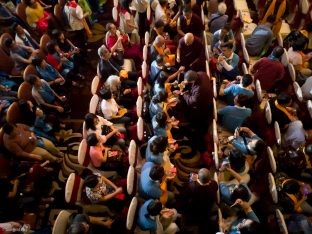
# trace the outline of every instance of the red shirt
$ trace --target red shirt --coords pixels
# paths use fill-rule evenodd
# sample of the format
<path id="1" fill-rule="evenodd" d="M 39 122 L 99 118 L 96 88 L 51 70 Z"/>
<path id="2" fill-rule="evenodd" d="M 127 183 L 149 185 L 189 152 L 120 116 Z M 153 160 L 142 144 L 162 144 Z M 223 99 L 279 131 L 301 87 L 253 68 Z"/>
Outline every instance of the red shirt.
<path id="1" fill-rule="evenodd" d="M 57 59 L 52 56 L 54 55 L 48 54 L 46 58 L 46 61 L 57 70 L 58 70 L 59 63 L 60 63 Z"/>

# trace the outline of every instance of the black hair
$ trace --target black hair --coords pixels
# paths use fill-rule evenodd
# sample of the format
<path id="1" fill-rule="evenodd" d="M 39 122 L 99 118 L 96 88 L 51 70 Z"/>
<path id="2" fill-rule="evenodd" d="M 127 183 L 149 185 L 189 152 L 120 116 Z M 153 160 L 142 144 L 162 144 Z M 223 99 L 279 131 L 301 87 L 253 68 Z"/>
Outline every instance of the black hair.
<path id="1" fill-rule="evenodd" d="M 51 54 L 55 53 L 56 50 L 55 47 L 57 45 L 55 41 L 53 40 L 51 41 L 49 41 L 46 46 L 46 48 L 49 54 Z"/>
<path id="2" fill-rule="evenodd" d="M 84 184 L 86 187 L 93 188 L 98 184 L 98 178 L 100 178 L 96 175 L 93 174 L 91 175 L 86 176 L 85 181 L 84 179 Z"/>
<path id="3" fill-rule="evenodd" d="M 266 143 L 262 140 L 258 140 L 255 145 L 254 151 L 256 152 L 257 156 L 258 157 L 262 155 L 264 151 L 265 152 L 267 148 L 267 147 Z"/>
<path id="4" fill-rule="evenodd" d="M 296 51 L 300 51 L 304 50 L 305 47 L 307 42 L 305 38 L 301 37 L 300 37 L 296 39 L 292 46 L 293 50 Z"/>
<path id="5" fill-rule="evenodd" d="M 13 39 L 11 38 L 6 38 L 4 42 L 4 45 L 8 48 L 10 48 L 13 43 Z"/>
<path id="6" fill-rule="evenodd" d="M 271 23 L 272 24 L 275 22 L 276 18 L 276 16 L 275 15 L 271 15 L 267 18 L 267 22 Z"/>
<path id="7" fill-rule="evenodd" d="M 306 26 L 306 30 L 309 32 L 312 32 L 312 23 L 308 23 Z"/>
<path id="8" fill-rule="evenodd" d="M 105 87 L 101 89 L 99 93 L 99 97 L 105 100 L 111 99 L 112 98 L 112 94 L 110 89 L 109 87 Z"/>
<path id="9" fill-rule="evenodd" d="M 159 93 L 155 94 L 152 98 L 152 102 L 155 104 L 165 101 L 168 95 L 167 94 L 165 91 L 160 91 Z"/>
<path id="10" fill-rule="evenodd" d="M 6 123 L 2 128 L 4 133 L 9 135 L 13 132 L 15 125 L 8 123 Z"/>
<path id="11" fill-rule="evenodd" d="M 242 79 L 242 83 L 243 87 L 246 87 L 250 85 L 253 81 L 253 79 L 251 75 L 249 74 L 244 74 Z"/>
<path id="12" fill-rule="evenodd" d="M 157 180 L 161 180 L 165 174 L 164 169 L 162 166 L 158 165 L 154 165 L 151 169 L 149 175 L 151 179 L 155 181 Z"/>
<path id="13" fill-rule="evenodd" d="M 40 66 L 43 60 L 44 59 L 40 56 L 35 56 L 32 60 L 32 64 L 36 66 Z"/>
<path id="14" fill-rule="evenodd" d="M 28 6 L 31 6 L 31 0 L 25 0 L 25 4 Z"/>
<path id="15" fill-rule="evenodd" d="M 285 93 L 280 93 L 277 97 L 278 104 L 283 105 L 285 105 L 291 102 L 292 98 L 291 100 L 291 96 Z"/>
<path id="16" fill-rule="evenodd" d="M 247 225 L 243 225 L 239 230 L 241 234 L 258 234 L 263 233 L 263 231 L 260 223 L 257 222 L 253 220 L 251 220 L 251 222 Z"/>
<path id="17" fill-rule="evenodd" d="M 169 76 L 168 73 L 164 72 L 166 71 L 161 71 L 158 76 L 157 78 L 157 82 L 160 86 L 160 87 L 164 88 L 165 83 L 167 80 Z"/>
<path id="18" fill-rule="evenodd" d="M 196 72 L 191 70 L 190 70 L 186 72 L 184 76 L 184 80 L 189 81 L 187 82 L 196 81 L 198 78 L 198 76 Z"/>
<path id="19" fill-rule="evenodd" d="M 189 7 L 184 7 L 183 9 L 183 13 L 192 13 L 192 9 Z"/>
<path id="20" fill-rule="evenodd" d="M 273 52 L 272 52 L 274 56 L 274 57 L 279 58 L 284 54 L 284 50 L 283 47 L 279 46 L 276 46 L 273 50 Z"/>
<path id="21" fill-rule="evenodd" d="M 248 202 L 250 198 L 250 195 L 248 190 L 244 185 L 240 184 L 233 190 L 233 191 L 231 195 L 230 194 L 230 198 L 233 203 L 238 199 L 240 199 L 246 202 Z"/>
<path id="22" fill-rule="evenodd" d="M 284 192 L 291 194 L 296 194 L 300 191 L 300 187 L 299 183 L 295 180 L 293 179 L 291 179 L 289 180 L 283 184 L 283 188 L 282 188 Z"/>
<path id="23" fill-rule="evenodd" d="M 128 11 L 129 13 L 130 11 L 130 6 L 131 0 L 122 0 L 120 1 L 121 7 L 121 9 L 124 9 Z"/>
<path id="24" fill-rule="evenodd" d="M 158 64 L 161 64 L 165 61 L 163 61 L 163 56 L 161 55 L 157 55 L 155 60 L 156 60 L 157 65 Z"/>
<path id="25" fill-rule="evenodd" d="M 159 4 L 162 6 L 164 6 L 168 3 L 167 0 L 159 0 Z"/>
<path id="26" fill-rule="evenodd" d="M 164 128 L 166 127 L 167 123 L 167 118 L 166 114 L 162 111 L 160 112 L 158 112 L 155 117 L 156 121 L 157 122 L 159 127 Z"/>
<path id="27" fill-rule="evenodd" d="M 220 48 L 229 48 L 231 51 L 233 47 L 233 43 L 229 42 L 224 42 L 220 44 Z"/>
<path id="28" fill-rule="evenodd" d="M 14 32 L 16 31 L 16 29 L 19 25 L 19 24 L 14 22 L 11 27 Z"/>
<path id="29" fill-rule="evenodd" d="M 228 23 L 226 23 L 223 27 L 222 29 L 224 29 L 228 31 L 232 30 L 231 29 L 231 25 Z"/>
<path id="30" fill-rule="evenodd" d="M 86 233 L 87 229 L 86 231 L 86 226 L 82 224 L 84 223 L 79 222 L 76 222 L 72 223 L 69 227 L 67 231 L 67 234 L 82 234 Z"/>
<path id="31" fill-rule="evenodd" d="M 89 176 L 93 174 L 93 171 L 88 168 L 84 168 L 79 175 L 84 181 L 88 176 Z"/>
<path id="32" fill-rule="evenodd" d="M 155 200 L 153 201 L 147 206 L 147 210 L 149 214 L 150 215 L 155 216 L 159 215 L 159 214 L 162 209 L 162 204 L 159 200 Z"/>
<path id="33" fill-rule="evenodd" d="M 249 98 L 247 95 L 243 94 L 239 94 L 237 97 L 237 103 L 241 106 L 246 106 L 248 104 Z"/>
<path id="34" fill-rule="evenodd" d="M 235 171 L 240 171 L 245 165 L 245 157 L 241 151 L 235 148 L 229 152 L 229 161 L 231 165 L 231 168 Z"/>
<path id="35" fill-rule="evenodd" d="M 39 77 L 33 74 L 29 74 L 29 76 L 28 74 L 25 80 L 26 80 L 29 84 L 34 85 L 36 82 L 38 78 Z"/>
<path id="36" fill-rule="evenodd" d="M 95 114 L 91 113 L 87 113 L 85 116 L 85 127 L 87 131 L 89 129 L 96 130 L 96 128 L 94 124 L 94 119 L 98 118 L 97 117 Z"/>
<path id="37" fill-rule="evenodd" d="M 165 23 L 161 20 L 159 20 L 155 22 L 154 27 L 157 28 L 164 27 L 165 25 Z"/>
<path id="38" fill-rule="evenodd" d="M 51 33 L 53 39 L 57 41 L 59 40 L 59 36 L 64 32 L 58 29 L 53 29 Z"/>
<path id="39" fill-rule="evenodd" d="M 97 145 L 99 141 L 96 134 L 94 133 L 92 133 L 88 135 L 87 138 L 87 142 L 89 146 L 95 146 Z"/>
<path id="40" fill-rule="evenodd" d="M 159 136 L 155 138 L 150 144 L 150 149 L 153 154 L 158 154 L 164 152 L 167 146 L 168 142 L 168 138 L 164 136 Z"/>

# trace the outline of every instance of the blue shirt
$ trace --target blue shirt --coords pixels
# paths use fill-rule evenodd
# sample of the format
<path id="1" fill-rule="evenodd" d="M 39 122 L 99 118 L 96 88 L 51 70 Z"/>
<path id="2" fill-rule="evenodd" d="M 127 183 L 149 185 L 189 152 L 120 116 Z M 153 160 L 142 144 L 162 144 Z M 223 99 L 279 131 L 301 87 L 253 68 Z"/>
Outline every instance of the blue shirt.
<path id="1" fill-rule="evenodd" d="M 154 95 L 162 91 L 165 91 L 165 88 L 160 86 L 158 82 L 156 81 L 153 88 L 153 95 Z"/>
<path id="2" fill-rule="evenodd" d="M 149 77 L 151 85 L 152 84 L 154 84 L 156 80 L 158 75 L 162 69 L 158 67 L 156 60 L 155 60 L 151 63 Z"/>
<path id="3" fill-rule="evenodd" d="M 36 66 L 36 69 L 37 71 L 44 80 L 48 82 L 50 81 L 54 81 L 59 75 L 59 74 L 50 64 L 46 64 L 46 66 L 47 67 L 43 68 L 40 66 Z"/>
<path id="4" fill-rule="evenodd" d="M 156 231 L 157 227 L 156 219 L 157 218 L 153 219 L 149 216 L 149 214 L 147 210 L 148 205 L 152 202 L 153 202 L 153 199 L 148 199 L 139 209 L 138 214 L 138 218 L 137 223 L 143 231 L 144 230 Z"/>
<path id="5" fill-rule="evenodd" d="M 150 198 L 159 199 L 162 194 L 162 192 L 160 188 L 160 182 L 156 181 L 154 181 L 150 178 L 149 174 L 151 170 L 151 169 L 155 164 L 151 162 L 146 162 L 143 167 L 141 171 L 141 174 L 139 182 L 139 195 L 143 198 L 148 199 Z"/>
<path id="6" fill-rule="evenodd" d="M 151 141 L 152 143 L 157 136 L 152 136 L 154 137 L 150 138 L 147 145 L 145 157 L 147 162 L 152 162 L 156 164 L 161 165 L 164 163 L 163 159 L 163 155 L 164 153 L 162 152 L 158 154 L 155 154 L 151 152 L 150 147 Z"/>
<path id="7" fill-rule="evenodd" d="M 232 141 L 232 144 L 233 146 L 244 154 L 248 154 L 247 145 L 245 145 L 243 138 L 240 136 L 236 138 Z M 250 137 L 246 137 L 246 142 L 248 145 L 248 143 L 250 139 L 254 139 L 261 140 L 261 138 L 259 138 L 256 134 L 254 135 L 253 136 L 249 138 Z"/>
<path id="8" fill-rule="evenodd" d="M 220 182 L 220 192 L 222 200 L 226 202 L 228 205 L 232 205 L 234 203 L 231 200 L 231 195 L 238 185 L 234 184 L 225 184 L 224 182 Z M 247 184 L 248 183 L 242 182 L 241 181 L 240 185 L 244 186 L 247 190 L 249 194 L 249 198 L 248 201 L 250 199 L 252 194 Z"/>
<path id="9" fill-rule="evenodd" d="M 231 132 L 234 133 L 234 132 L 237 127 L 241 127 L 244 121 L 251 115 L 252 111 L 250 108 L 241 107 L 233 106 L 226 106 L 218 111 L 218 114 L 222 122 L 222 125 Z"/>
<path id="10" fill-rule="evenodd" d="M 243 87 L 239 84 L 233 84 L 224 89 L 224 93 L 227 97 L 227 103 L 232 104 L 234 104 L 234 97 L 240 94 L 242 94 L 246 95 L 250 98 L 252 98 L 254 96 L 254 92 L 251 90 L 247 89 Z"/>
<path id="11" fill-rule="evenodd" d="M 163 128 L 159 126 L 156 120 L 156 114 L 152 119 L 152 124 L 154 136 L 163 136 L 167 137 L 167 133 L 166 128 Z"/>
<path id="12" fill-rule="evenodd" d="M 156 104 L 151 101 L 149 107 L 150 116 L 151 118 L 157 114 L 157 113 L 162 111 L 163 109 L 162 104 L 160 103 L 156 103 Z"/>

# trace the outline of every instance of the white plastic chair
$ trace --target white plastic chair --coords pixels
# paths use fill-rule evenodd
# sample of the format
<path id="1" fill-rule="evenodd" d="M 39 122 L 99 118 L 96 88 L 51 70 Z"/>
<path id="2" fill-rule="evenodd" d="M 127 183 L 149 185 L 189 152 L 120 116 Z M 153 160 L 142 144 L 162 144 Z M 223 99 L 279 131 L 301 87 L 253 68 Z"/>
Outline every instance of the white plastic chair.
<path id="1" fill-rule="evenodd" d="M 269 185 L 269 189 L 272 199 L 275 204 L 278 202 L 278 195 L 275 182 L 274 178 L 271 172 L 270 174 L 269 172 L 268 177 Z"/>
<path id="2" fill-rule="evenodd" d="M 95 114 L 96 114 L 96 110 L 99 102 L 99 98 L 97 94 L 96 94 L 94 95 L 93 95 L 90 101 L 89 108 L 89 112 Z"/>
<path id="3" fill-rule="evenodd" d="M 276 140 L 278 145 L 281 145 L 281 134 L 279 124 L 276 120 L 274 123 L 274 127 Z"/>
<path id="4" fill-rule="evenodd" d="M 270 105 L 268 101 L 265 103 L 265 116 L 268 124 L 271 124 L 272 122 L 272 114 Z"/>
<path id="5" fill-rule="evenodd" d="M 273 173 L 276 173 L 277 165 L 276 167 L 276 162 L 272 149 L 269 147 L 267 147 L 267 151 L 268 155 L 271 168 Z"/>
<path id="6" fill-rule="evenodd" d="M 307 103 L 307 108 L 309 112 L 311 119 L 312 117 L 312 101 L 310 100 L 308 100 Z"/>
<path id="7" fill-rule="evenodd" d="M 129 206 L 128 212 L 127 214 L 126 227 L 129 231 L 133 230 L 136 224 L 135 221 L 135 219 L 138 207 L 138 199 L 135 197 L 133 197 Z"/>
<path id="8" fill-rule="evenodd" d="M 140 117 L 141 117 L 143 106 L 143 100 L 141 96 L 138 96 L 136 103 L 136 108 L 137 116 Z"/>
<path id="9" fill-rule="evenodd" d="M 68 220 L 71 214 L 70 212 L 66 210 L 62 210 L 58 215 L 53 226 L 52 233 L 53 234 L 66 234 L 67 232 L 67 230 Z"/>
<path id="10" fill-rule="evenodd" d="M 289 58 L 287 50 L 284 48 L 284 52 L 281 59 L 282 64 L 286 67 L 288 67 L 289 62 Z"/>
<path id="11" fill-rule="evenodd" d="M 257 80 L 255 81 L 256 91 L 257 98 L 259 102 L 260 103 L 261 103 L 263 98 L 261 85 L 259 80 Z"/>
<path id="12" fill-rule="evenodd" d="M 98 76 L 95 76 L 92 81 L 91 86 L 91 91 L 92 95 L 96 94 L 97 88 L 98 90 L 99 80 L 100 80 Z"/>
<path id="13" fill-rule="evenodd" d="M 215 98 L 213 98 L 213 116 L 216 121 L 217 121 L 218 117 L 217 103 L 216 102 Z"/>
<path id="14" fill-rule="evenodd" d="M 294 66 L 290 63 L 288 63 L 288 70 L 290 74 L 290 76 L 293 82 L 294 81 L 296 80 L 296 74 Z"/>
<path id="15" fill-rule="evenodd" d="M 144 122 L 142 118 L 143 117 L 139 117 L 138 119 L 137 126 L 137 135 L 139 140 L 141 141 L 143 140 L 144 130 Z"/>
<path id="16" fill-rule="evenodd" d="M 297 82 L 295 81 L 293 84 L 294 90 L 297 97 L 300 102 L 304 101 L 303 100 L 303 96 L 301 88 Z"/>
<path id="17" fill-rule="evenodd" d="M 243 73 L 246 75 L 247 74 L 249 74 L 249 72 L 245 63 L 243 63 L 242 66 Z"/>
<path id="18" fill-rule="evenodd" d="M 214 143 L 214 150 L 213 155 L 216 169 L 217 168 L 218 169 L 220 165 L 219 164 L 218 151 L 218 147 L 216 143 Z"/>
<path id="19" fill-rule="evenodd" d="M 276 216 L 280 231 L 281 234 L 288 234 L 288 230 L 286 225 L 285 220 L 283 215 L 279 209 L 276 209 Z"/>

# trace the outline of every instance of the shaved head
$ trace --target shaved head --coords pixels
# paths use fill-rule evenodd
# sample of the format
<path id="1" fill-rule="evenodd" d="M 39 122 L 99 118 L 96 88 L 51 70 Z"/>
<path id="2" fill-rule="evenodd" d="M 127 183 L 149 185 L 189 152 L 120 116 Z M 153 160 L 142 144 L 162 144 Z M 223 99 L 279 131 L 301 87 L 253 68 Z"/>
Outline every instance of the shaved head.
<path id="1" fill-rule="evenodd" d="M 198 174 L 198 178 L 200 182 L 204 184 L 209 182 L 211 178 L 209 170 L 205 168 L 203 168 L 199 170 Z"/>
<path id="2" fill-rule="evenodd" d="M 165 40 L 163 36 L 159 35 L 155 38 L 155 43 L 160 46 L 162 46 L 165 42 Z"/>
<path id="3" fill-rule="evenodd" d="M 194 44 L 193 43 L 194 39 L 194 35 L 191 33 L 187 33 L 186 35 L 185 33 L 184 40 L 187 46 L 188 45 Z"/>

